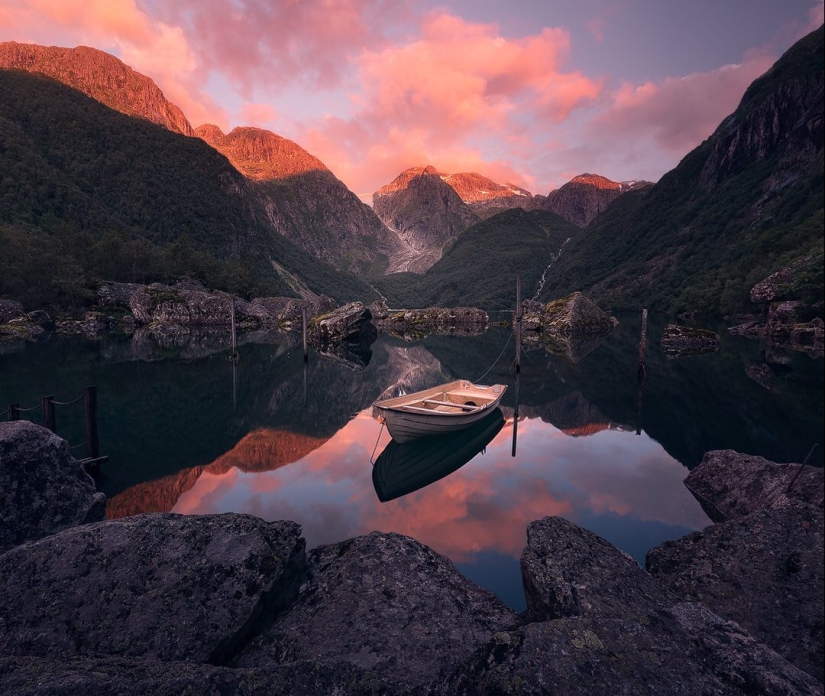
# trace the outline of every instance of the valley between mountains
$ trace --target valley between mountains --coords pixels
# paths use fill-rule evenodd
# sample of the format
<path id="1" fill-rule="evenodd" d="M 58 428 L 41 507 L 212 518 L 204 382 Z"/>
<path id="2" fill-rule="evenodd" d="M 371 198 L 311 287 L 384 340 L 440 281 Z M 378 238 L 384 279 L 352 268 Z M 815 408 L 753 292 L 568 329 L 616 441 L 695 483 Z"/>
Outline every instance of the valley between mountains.
<path id="1" fill-rule="evenodd" d="M 6 42 L 0 48 L 0 203 L 0 296 L 21 301 L 27 310 L 49 308 L 74 314 L 88 304 L 101 281 L 152 283 L 184 277 L 242 296 L 327 296 L 340 303 L 384 299 L 390 307 L 473 306 L 489 310 L 513 308 L 515 277 L 520 275 L 525 297 L 546 301 L 580 290 L 605 309 L 637 309 L 729 315 L 755 312 L 749 292 L 757 282 L 801 259 L 806 270 L 784 296 L 807 302 L 807 314 L 822 316 L 823 182 L 823 28 L 799 41 L 748 89 L 736 111 L 659 181 L 613 181 L 594 173 L 583 173 L 555 191 L 536 193 L 471 172 L 442 172 L 426 163 L 415 163 L 373 194 L 373 207 L 366 205 L 317 158 L 292 141 L 260 128 L 239 127 L 226 134 L 210 123 L 194 127 L 151 80 L 110 55 L 92 48 L 61 48 Z"/>

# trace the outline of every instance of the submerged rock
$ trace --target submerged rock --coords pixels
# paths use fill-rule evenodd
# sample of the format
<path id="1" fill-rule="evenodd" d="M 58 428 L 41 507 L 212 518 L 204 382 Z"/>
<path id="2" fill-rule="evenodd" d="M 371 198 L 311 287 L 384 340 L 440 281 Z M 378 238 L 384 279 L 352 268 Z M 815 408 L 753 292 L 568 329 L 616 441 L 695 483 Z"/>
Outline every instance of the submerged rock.
<path id="1" fill-rule="evenodd" d="M 293 600 L 304 577 L 305 559 L 299 525 L 291 522 L 269 523 L 248 515 L 235 514 L 196 516 L 153 514 L 83 525 L 15 548 L 0 556 L 0 655 L 62 656 L 77 653 L 142 657 L 146 659 L 220 663 L 230 658 L 263 616 L 272 616 Z"/>
<path id="2" fill-rule="evenodd" d="M 326 665 L 345 663 L 354 665 L 388 681 L 410 687 L 423 688 L 439 676 L 447 674 L 498 631 L 513 627 L 517 616 L 493 594 L 478 587 L 458 573 L 451 562 L 413 539 L 396 534 L 375 533 L 316 549 L 310 553 L 313 577 L 294 607 L 279 618 L 241 653 L 237 662 L 240 667 L 262 666 L 285 661 L 317 660 Z"/>
<path id="3" fill-rule="evenodd" d="M 475 335 L 485 332 L 489 323 L 489 315 L 481 309 L 470 307 L 460 307 L 448 308 L 430 307 L 422 309 L 415 309 L 390 312 L 378 323 L 381 328 L 389 333 L 403 337 L 412 336 L 420 338 L 430 334 L 450 334 Z"/>
<path id="4" fill-rule="evenodd" d="M 27 541 L 35 540 L 77 525 L 103 520 L 105 516 L 105 495 L 96 492 L 93 480 L 78 461 L 72 456 L 67 442 L 47 429 L 24 420 L 0 423 L 0 553 Z"/>

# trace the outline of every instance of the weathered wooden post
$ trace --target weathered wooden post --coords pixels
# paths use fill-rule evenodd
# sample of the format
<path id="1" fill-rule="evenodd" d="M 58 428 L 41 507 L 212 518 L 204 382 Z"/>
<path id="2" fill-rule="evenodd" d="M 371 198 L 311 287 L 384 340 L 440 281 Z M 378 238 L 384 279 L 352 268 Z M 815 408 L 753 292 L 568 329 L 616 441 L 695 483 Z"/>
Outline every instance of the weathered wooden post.
<path id="1" fill-rule="evenodd" d="M 230 359 L 234 360 L 238 358 L 236 336 L 235 313 L 235 307 L 234 298 L 230 298 L 230 310 L 231 332 L 231 343 L 232 345 Z"/>
<path id="2" fill-rule="evenodd" d="M 522 305 L 521 298 L 520 275 L 517 275 L 516 284 L 516 304 L 515 327 L 515 338 L 516 348 L 515 369 L 517 375 L 520 371 L 521 341 Z"/>
<path id="3" fill-rule="evenodd" d="M 640 343 L 639 347 L 637 377 L 639 382 L 643 382 L 646 375 L 645 355 L 646 357 L 646 339 L 647 325 L 648 311 L 646 308 L 642 310 L 642 321 Z"/>
<path id="4" fill-rule="evenodd" d="M 97 415 L 97 386 L 87 386 L 84 390 L 85 422 L 86 430 L 86 445 L 87 455 L 89 458 L 96 459 L 100 457 Z"/>
<path id="5" fill-rule="evenodd" d="M 303 353 L 303 357 L 304 363 L 308 361 L 307 331 L 307 310 L 305 305 L 301 307 L 302 321 L 302 333 Z"/>
<path id="6" fill-rule="evenodd" d="M 13 404 L 9 404 L 7 411 L 7 421 L 15 421 L 20 419 L 20 414 L 19 403 L 15 403 Z"/>
<path id="7" fill-rule="evenodd" d="M 43 425 L 52 432 L 56 432 L 56 420 L 54 398 L 53 396 L 44 396 L 41 401 L 42 407 Z"/>

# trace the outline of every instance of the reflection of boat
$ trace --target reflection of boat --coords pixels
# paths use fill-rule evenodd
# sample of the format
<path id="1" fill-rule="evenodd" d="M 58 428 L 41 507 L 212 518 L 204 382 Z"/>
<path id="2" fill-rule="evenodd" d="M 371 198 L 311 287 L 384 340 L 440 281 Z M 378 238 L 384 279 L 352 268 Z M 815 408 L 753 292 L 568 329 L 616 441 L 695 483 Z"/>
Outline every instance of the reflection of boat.
<path id="1" fill-rule="evenodd" d="M 488 386 L 474 384 L 466 380 L 456 380 L 446 384 L 410 394 L 377 401 L 372 406 L 383 419 L 393 439 L 401 444 L 417 438 L 454 432 L 471 426 L 499 404 L 507 387 L 499 384 Z"/>
<path id="2" fill-rule="evenodd" d="M 374 487 L 380 502 L 386 502 L 424 487 L 456 471 L 486 447 L 505 424 L 501 409 L 496 408 L 491 411 L 487 410 L 484 417 L 467 428 L 455 433 L 420 438 L 403 444 L 391 440 L 376 460 L 372 473 Z"/>

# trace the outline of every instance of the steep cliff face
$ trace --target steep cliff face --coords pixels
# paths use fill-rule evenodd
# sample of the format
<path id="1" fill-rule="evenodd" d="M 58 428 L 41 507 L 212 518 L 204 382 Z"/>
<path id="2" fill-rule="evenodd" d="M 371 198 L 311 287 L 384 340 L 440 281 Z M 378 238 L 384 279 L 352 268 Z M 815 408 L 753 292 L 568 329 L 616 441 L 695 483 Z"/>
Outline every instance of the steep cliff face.
<path id="1" fill-rule="evenodd" d="M 80 91 L 109 107 L 128 115 L 138 117 L 163 126 L 171 131 L 191 136 L 195 133 L 181 110 L 166 99 L 161 91 L 151 79 L 133 70 L 112 55 L 89 47 L 65 48 L 6 42 L 0 44 L 0 67 L 44 74 Z"/>
<path id="2" fill-rule="evenodd" d="M 575 177 L 569 182 L 558 189 L 550 192 L 538 207 L 554 213 L 580 227 L 585 227 L 623 193 L 651 185 L 649 181 L 639 181 L 616 182 L 601 176 L 586 173 Z"/>
<path id="3" fill-rule="evenodd" d="M 825 55 L 822 26 L 792 46 L 770 70 L 751 84 L 735 112 L 723 121 L 710 138 L 689 153 L 652 188 L 623 195 L 587 227 L 587 234 L 571 243 L 560 260 L 548 274 L 544 292 L 547 298 L 585 287 L 590 297 L 606 307 L 642 307 L 673 312 L 698 311 L 720 315 L 751 311 L 748 292 L 755 282 L 822 247 L 823 181 L 823 66 Z"/>
<path id="4" fill-rule="evenodd" d="M 194 133 L 227 157 L 238 170 L 253 181 L 270 223 L 281 234 L 315 256 L 341 268 L 371 275 L 382 274 L 388 265 L 387 259 L 402 247 L 396 235 L 385 227 L 371 209 L 360 201 L 321 161 L 293 142 L 266 130 L 248 127 L 236 128 L 226 135 L 216 126 L 207 124 L 197 128 Z"/>
<path id="5" fill-rule="evenodd" d="M 410 271 L 421 273 L 431 267 L 459 234 L 478 221 L 479 217 L 465 204 L 453 188 L 443 181 L 433 166 L 409 168 L 389 184 L 376 191 L 373 196 L 373 208 L 376 214 L 387 227 L 396 232 L 405 247 L 391 257 L 389 272 Z"/>
<path id="6" fill-rule="evenodd" d="M 823 148 L 823 77 L 821 69 L 823 49 L 822 40 L 822 28 L 794 48 L 793 60 L 782 59 L 749 87 L 735 112 L 721 123 L 710 139 L 710 149 L 699 177 L 699 186 L 708 192 L 749 167 L 778 155 L 776 170 L 762 188 L 766 194 L 799 179 L 801 173 L 817 161 L 821 164 Z M 810 40 L 818 33 L 818 41 Z"/>

